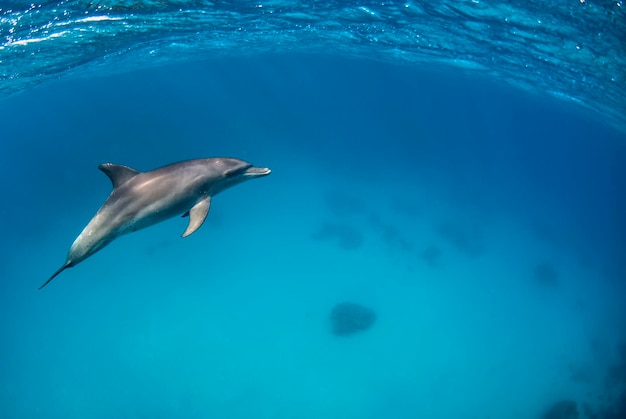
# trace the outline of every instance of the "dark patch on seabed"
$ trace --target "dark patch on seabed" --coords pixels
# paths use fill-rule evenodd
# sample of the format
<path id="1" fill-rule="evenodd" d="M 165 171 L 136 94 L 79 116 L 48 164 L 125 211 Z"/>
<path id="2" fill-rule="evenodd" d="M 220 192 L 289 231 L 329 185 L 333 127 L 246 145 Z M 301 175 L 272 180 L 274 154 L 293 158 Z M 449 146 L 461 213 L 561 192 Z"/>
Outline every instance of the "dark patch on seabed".
<path id="1" fill-rule="evenodd" d="M 482 234 L 480 230 L 477 226 L 466 226 L 449 221 L 444 221 L 437 226 L 436 229 L 437 233 L 446 241 L 459 251 L 467 255 L 467 256 L 476 257 L 482 255 L 484 251 L 484 246 L 482 243 Z"/>
<path id="2" fill-rule="evenodd" d="M 578 384 L 587 385 L 593 382 L 600 377 L 603 383 L 603 388 L 597 392 L 588 392 L 583 400 L 559 400 L 548 407 L 541 419 L 621 419 L 626 418 L 626 343 L 620 343 L 617 348 L 617 359 L 605 369 L 596 369 L 591 365 L 579 365 L 569 364 L 569 380 Z M 548 284 L 552 287 L 555 273 L 550 265 L 540 264 L 535 269 L 535 273 L 539 275 L 541 283 L 547 276 Z M 600 347 L 598 342 L 594 341 L 591 344 L 593 351 L 603 358 L 614 358 Z"/>
<path id="3" fill-rule="evenodd" d="M 441 260 L 441 252 L 440 248 L 435 245 L 430 245 L 420 253 L 420 258 L 424 260 L 430 267 L 436 267 L 440 266 Z"/>
<path id="4" fill-rule="evenodd" d="M 626 418 L 626 343 L 619 345 L 619 357 L 618 362 L 610 366 L 604 377 L 604 391 L 598 394 L 588 393 L 588 401 L 577 402 L 572 400 L 564 400 L 556 402 L 548 408 L 541 419 L 622 419 Z M 582 379 L 579 372 L 571 377 L 572 380 L 583 380 L 584 383 L 589 381 L 588 375 L 594 372 L 587 372 Z"/>
<path id="5" fill-rule="evenodd" d="M 330 317 L 332 325 L 332 331 L 334 335 L 341 336 L 345 336 L 352 335 L 358 332 L 362 332 L 372 327 L 375 321 L 377 316 L 374 310 L 359 304 L 350 302 L 343 302 L 334 306 L 331 312 Z"/>

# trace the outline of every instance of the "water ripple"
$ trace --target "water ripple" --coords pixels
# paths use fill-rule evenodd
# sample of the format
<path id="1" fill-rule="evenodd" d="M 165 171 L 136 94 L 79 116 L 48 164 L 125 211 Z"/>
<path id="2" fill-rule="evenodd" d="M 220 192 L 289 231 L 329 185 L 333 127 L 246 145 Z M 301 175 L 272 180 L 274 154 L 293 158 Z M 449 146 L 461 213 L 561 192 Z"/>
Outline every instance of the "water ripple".
<path id="1" fill-rule="evenodd" d="M 127 0 L 65 1 L 32 2 L 4 1 L 0 7 L 0 94 L 4 95 L 20 91 L 49 78 L 88 70 L 115 71 L 218 54 L 240 55 L 295 51 L 317 53 L 333 52 L 347 56 L 365 57 L 394 62 L 413 63 L 442 63 L 483 72 L 530 91 L 545 93 L 583 105 L 626 132 L 626 41 L 626 14 L 621 1 L 497 1 L 469 0 L 453 2 L 391 1 L 255 1 L 131 1 Z"/>

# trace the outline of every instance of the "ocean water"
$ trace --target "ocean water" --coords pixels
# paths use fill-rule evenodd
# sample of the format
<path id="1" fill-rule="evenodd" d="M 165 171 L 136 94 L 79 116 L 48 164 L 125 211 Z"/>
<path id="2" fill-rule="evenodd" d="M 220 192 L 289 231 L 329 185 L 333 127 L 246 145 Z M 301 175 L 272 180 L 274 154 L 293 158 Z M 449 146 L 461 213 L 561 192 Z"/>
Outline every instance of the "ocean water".
<path id="1" fill-rule="evenodd" d="M 0 194 L 0 343 L 0 418 L 246 418 L 431 419 L 626 418 L 626 98 L 624 34 L 626 23 L 622 2 L 458 2 L 453 5 L 406 2 L 94 2 L 0 2 Z M 110 182 L 96 167 L 108 161 L 147 171 L 178 160 L 229 155 L 272 169 L 272 175 L 236 186 L 216 196 L 204 226 L 183 240 L 187 220 L 176 218 L 122 237 L 40 289 L 36 289 L 63 263 L 70 245 L 110 193 Z M 372 327 L 344 337 L 332 333 L 331 310 L 341 302 L 357 303 L 376 312 Z"/>

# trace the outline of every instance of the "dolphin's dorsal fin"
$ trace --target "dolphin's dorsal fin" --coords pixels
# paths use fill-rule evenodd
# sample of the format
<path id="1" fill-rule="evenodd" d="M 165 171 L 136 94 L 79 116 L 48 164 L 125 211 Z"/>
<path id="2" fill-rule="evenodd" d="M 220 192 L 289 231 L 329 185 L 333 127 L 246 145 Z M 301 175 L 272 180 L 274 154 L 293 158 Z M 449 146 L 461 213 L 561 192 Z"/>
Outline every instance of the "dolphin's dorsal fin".
<path id="1" fill-rule="evenodd" d="M 202 225 L 205 220 L 210 208 L 211 198 L 210 196 L 206 196 L 206 197 L 199 201 L 188 211 L 189 219 L 189 223 L 186 230 L 182 235 L 183 238 L 189 236 L 198 229 Z"/>
<path id="2" fill-rule="evenodd" d="M 114 189 L 118 187 L 128 181 L 128 180 L 141 173 L 141 172 L 126 166 L 109 163 L 105 163 L 97 167 L 110 178 Z"/>

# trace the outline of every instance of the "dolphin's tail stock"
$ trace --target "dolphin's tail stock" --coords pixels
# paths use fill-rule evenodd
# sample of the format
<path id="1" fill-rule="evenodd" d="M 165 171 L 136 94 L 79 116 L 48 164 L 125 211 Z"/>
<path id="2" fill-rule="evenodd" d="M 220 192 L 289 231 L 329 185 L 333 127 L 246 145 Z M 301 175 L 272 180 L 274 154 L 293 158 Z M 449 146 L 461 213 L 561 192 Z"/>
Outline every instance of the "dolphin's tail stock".
<path id="1" fill-rule="evenodd" d="M 74 264 L 70 262 L 66 262 L 63 266 L 58 269 L 51 277 L 38 288 L 40 290 L 44 287 L 63 271 L 68 268 L 69 268 L 75 265 Z"/>

